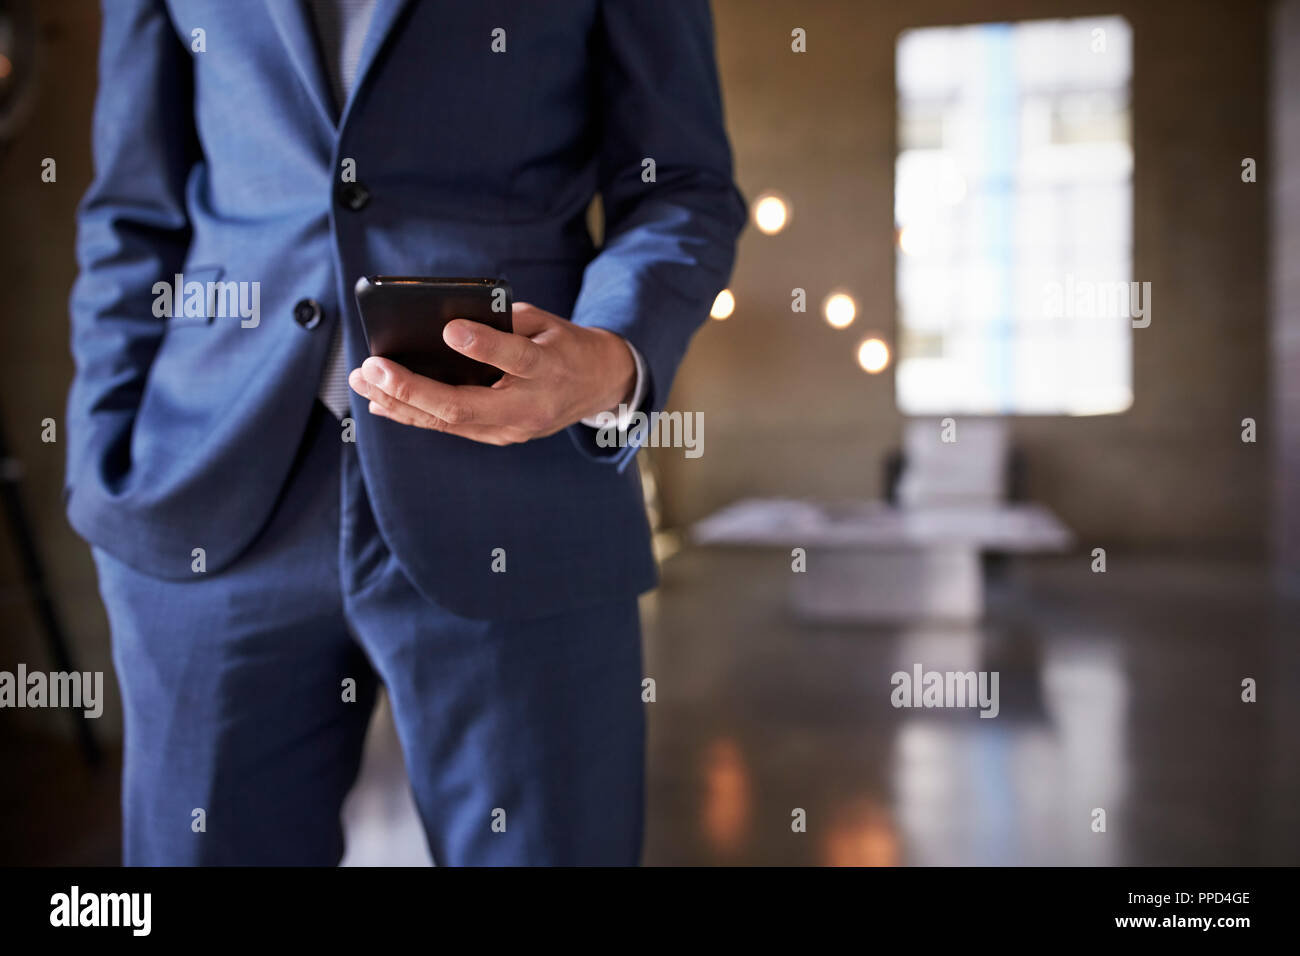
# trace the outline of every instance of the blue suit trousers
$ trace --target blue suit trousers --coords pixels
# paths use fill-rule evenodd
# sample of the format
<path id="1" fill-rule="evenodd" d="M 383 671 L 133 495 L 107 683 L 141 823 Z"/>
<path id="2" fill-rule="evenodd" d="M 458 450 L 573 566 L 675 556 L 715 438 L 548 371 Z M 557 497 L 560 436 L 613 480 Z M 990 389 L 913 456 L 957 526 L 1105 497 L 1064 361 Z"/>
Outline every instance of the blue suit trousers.
<path id="1" fill-rule="evenodd" d="M 354 444 L 342 441 L 339 425 L 319 403 L 272 517 L 246 552 L 228 567 L 181 581 L 151 577 L 94 548 L 125 710 L 124 859 L 128 865 L 333 865 L 344 854 L 340 807 L 356 776 L 379 681 L 386 687 L 430 852 L 438 865 L 634 865 L 639 859 L 643 813 L 644 723 L 639 619 L 636 598 L 594 601 L 576 610 L 523 620 L 477 620 L 456 615 L 419 594 L 376 529 Z"/>

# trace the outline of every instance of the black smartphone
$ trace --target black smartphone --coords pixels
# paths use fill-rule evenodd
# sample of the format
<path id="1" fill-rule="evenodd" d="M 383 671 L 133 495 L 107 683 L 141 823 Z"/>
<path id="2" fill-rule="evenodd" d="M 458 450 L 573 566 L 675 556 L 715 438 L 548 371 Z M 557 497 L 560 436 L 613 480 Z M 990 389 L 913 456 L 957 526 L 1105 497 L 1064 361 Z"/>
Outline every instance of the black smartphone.
<path id="1" fill-rule="evenodd" d="M 356 281 L 355 295 L 370 354 L 389 359 L 417 373 L 451 385 L 491 385 L 503 376 L 501 370 L 458 353 L 443 341 L 443 328 L 453 318 L 466 318 L 506 332 L 512 332 L 512 291 L 508 281 L 497 278 L 440 278 L 365 276 Z"/>

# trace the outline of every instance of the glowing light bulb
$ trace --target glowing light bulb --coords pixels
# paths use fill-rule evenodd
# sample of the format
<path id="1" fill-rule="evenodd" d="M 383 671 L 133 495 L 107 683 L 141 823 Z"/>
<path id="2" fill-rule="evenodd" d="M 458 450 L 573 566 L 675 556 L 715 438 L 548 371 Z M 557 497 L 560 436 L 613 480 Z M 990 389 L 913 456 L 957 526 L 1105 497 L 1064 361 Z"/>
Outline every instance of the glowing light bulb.
<path id="1" fill-rule="evenodd" d="M 733 314 L 735 307 L 735 300 L 734 296 L 729 289 L 723 289 L 716 297 L 710 312 L 712 318 L 718 320 L 724 320 L 728 318 Z"/>
<path id="2" fill-rule="evenodd" d="M 753 209 L 754 222 L 760 231 L 767 235 L 774 235 L 782 231 L 788 223 L 790 218 L 790 210 L 788 202 L 780 196 L 774 193 L 765 193 L 756 200 Z"/>
<path id="3" fill-rule="evenodd" d="M 823 307 L 823 313 L 828 324 L 837 329 L 844 329 L 853 322 L 856 316 L 856 304 L 853 298 L 845 293 L 834 293 L 825 300 Z"/>
<path id="4" fill-rule="evenodd" d="M 876 374 L 882 371 L 888 366 L 890 359 L 890 351 L 888 346 L 883 340 L 874 337 L 864 340 L 859 346 L 857 352 L 857 361 L 861 368 L 870 374 Z"/>

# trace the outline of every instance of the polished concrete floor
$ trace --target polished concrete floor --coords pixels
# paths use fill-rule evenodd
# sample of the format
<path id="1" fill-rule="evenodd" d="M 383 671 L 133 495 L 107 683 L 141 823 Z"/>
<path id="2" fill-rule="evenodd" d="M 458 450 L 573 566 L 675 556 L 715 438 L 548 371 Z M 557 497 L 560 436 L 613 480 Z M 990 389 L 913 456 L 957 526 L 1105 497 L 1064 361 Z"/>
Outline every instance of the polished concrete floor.
<path id="1" fill-rule="evenodd" d="M 790 559 L 776 552 L 686 552 L 667 565 L 664 588 L 649 605 L 647 671 L 658 679 L 659 701 L 653 706 L 648 864 L 1227 864 L 1300 862 L 1300 627 L 1270 604 L 1260 569 L 1224 563 L 1111 559 L 1107 574 L 1092 574 L 1085 558 L 1017 563 L 1001 568 L 991 583 L 989 614 L 981 626 L 924 626 L 885 630 L 803 627 L 785 611 Z M 999 671 L 1001 711 L 996 719 L 981 719 L 971 710 L 910 710 L 891 707 L 891 674 L 919 663 L 927 670 Z M 1241 702 L 1241 680 L 1258 681 L 1258 703 Z M 791 833 L 792 808 L 807 811 L 807 833 Z M 1093 832 L 1094 808 L 1105 809 L 1105 833 Z"/>
<path id="2" fill-rule="evenodd" d="M 1300 627 L 1269 599 L 1261 568 L 1232 562 L 1112 558 L 1107 574 L 1092 574 L 1086 558 L 1021 561 L 993 569 L 987 619 L 979 626 L 923 625 L 901 629 L 805 627 L 786 610 L 789 561 L 777 552 L 697 549 L 667 562 L 662 588 L 645 600 L 646 674 L 657 682 L 650 723 L 646 864 L 767 865 L 1297 864 L 1300 852 Z M 370 758 L 349 806 L 350 863 L 427 862 L 390 726 L 382 713 L 372 731 Z M 987 720 L 968 710 L 905 710 L 892 707 L 890 675 L 919 663 L 927 670 L 998 670 L 1000 714 Z M 1257 702 L 1241 701 L 1243 678 L 1257 681 Z M 1095 809 L 1105 810 L 1105 832 L 1094 832 Z M 805 811 L 805 833 L 791 827 L 797 809 Z"/>
<path id="3" fill-rule="evenodd" d="M 646 673 L 657 682 L 650 722 L 646 864 L 772 865 L 865 864 L 1298 864 L 1300 852 L 1300 623 L 1269 598 L 1261 567 L 1225 561 L 1111 557 L 1107 574 L 1091 574 L 1086 557 L 1016 562 L 994 570 L 987 619 L 978 626 L 930 625 L 885 629 L 804 626 L 785 609 L 790 560 L 777 552 L 689 549 L 666 562 L 663 587 L 645 599 Z M 48 788 L 4 795 L 0 856 L 7 862 L 114 862 L 114 764 L 91 776 L 75 766 L 75 751 L 44 746 L 5 757 L 41 770 L 24 778 L 47 781 Z M 360 780 L 346 807 L 350 865 L 429 863 L 387 712 L 380 708 Z M 918 664 L 927 670 L 999 672 L 999 717 L 981 720 L 972 710 L 908 710 L 891 707 L 891 674 Z M 1243 678 L 1257 681 L 1257 703 L 1241 701 Z M 806 833 L 791 829 L 796 809 L 806 816 Z M 1092 830 L 1097 808 L 1105 811 L 1105 833 Z"/>

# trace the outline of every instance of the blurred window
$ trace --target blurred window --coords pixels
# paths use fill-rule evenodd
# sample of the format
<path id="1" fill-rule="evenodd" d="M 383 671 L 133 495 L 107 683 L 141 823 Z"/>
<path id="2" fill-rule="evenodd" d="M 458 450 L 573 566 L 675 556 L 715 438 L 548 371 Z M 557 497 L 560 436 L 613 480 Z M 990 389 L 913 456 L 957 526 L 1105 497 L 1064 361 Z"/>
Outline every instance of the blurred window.
<path id="1" fill-rule="evenodd" d="M 1125 411 L 1132 403 L 1131 328 L 1150 309 L 1149 295 L 1132 279 L 1132 150 L 1130 130 L 1131 29 L 1119 16 L 916 29 L 904 32 L 897 43 L 898 143 L 895 178 L 896 274 L 898 321 L 896 397 L 905 414 L 1105 414 Z"/>

